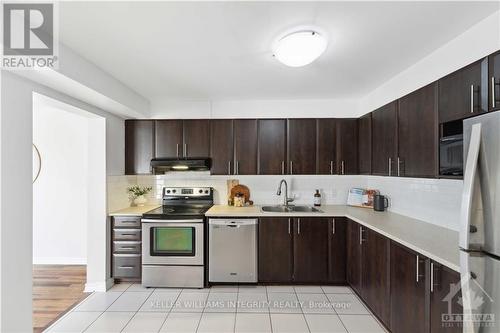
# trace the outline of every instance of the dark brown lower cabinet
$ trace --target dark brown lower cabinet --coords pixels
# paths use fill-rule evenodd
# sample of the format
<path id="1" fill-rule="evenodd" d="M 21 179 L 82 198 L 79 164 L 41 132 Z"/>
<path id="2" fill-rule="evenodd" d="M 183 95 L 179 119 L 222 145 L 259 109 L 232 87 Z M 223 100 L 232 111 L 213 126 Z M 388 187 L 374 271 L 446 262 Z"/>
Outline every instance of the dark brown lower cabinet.
<path id="1" fill-rule="evenodd" d="M 390 248 L 391 256 L 390 262 L 391 268 L 391 333 L 418 333 L 429 332 L 428 309 L 428 302 L 426 302 L 426 294 L 428 290 L 426 287 L 428 283 L 425 271 L 429 261 L 428 259 L 392 241 Z"/>
<path id="2" fill-rule="evenodd" d="M 328 253 L 329 257 L 328 262 L 328 282 L 336 284 L 346 284 L 346 278 L 347 261 L 346 252 L 346 235 L 348 222 L 345 217 L 336 217 L 334 218 L 329 218 L 328 243 Z"/>
<path id="3" fill-rule="evenodd" d="M 361 227 L 359 224 L 352 221 L 348 221 L 347 230 L 347 244 L 346 248 L 347 256 L 347 281 L 352 288 L 360 295 L 362 294 L 361 283 L 361 271 L 362 273 L 361 258 L 362 254 L 361 249 L 360 234 L 361 236 Z"/>
<path id="4" fill-rule="evenodd" d="M 324 218 L 304 218 L 294 218 L 294 249 L 293 253 L 294 263 L 294 269 L 293 280 L 297 282 L 326 282 L 328 278 L 328 219 Z"/>
<path id="5" fill-rule="evenodd" d="M 298 218 L 280 218 L 268 217 L 259 219 L 259 282 L 280 283 L 285 282 L 308 283 L 325 283 L 329 282 L 345 283 L 345 259 L 340 258 L 345 255 L 345 240 L 343 234 L 345 227 L 345 223 L 339 222 L 335 227 L 335 237 L 328 236 L 333 232 L 331 218 L 302 217 Z M 332 251 L 339 251 L 332 256 Z"/>
<path id="6" fill-rule="evenodd" d="M 293 257 L 292 238 L 293 236 L 292 231 L 292 219 L 276 217 L 259 218 L 258 263 L 258 276 L 259 282 L 290 282 L 292 279 L 292 263 Z"/>
<path id="7" fill-rule="evenodd" d="M 459 314 L 463 313 L 463 308 L 458 302 L 461 296 L 461 292 L 459 289 L 456 293 L 453 288 L 460 285 L 460 274 L 438 263 L 432 261 L 430 264 L 430 268 L 431 280 L 429 284 L 430 288 L 430 333 L 462 333 L 462 323 L 449 321 L 446 315 L 449 314 L 451 308 L 451 314 Z"/>
<path id="8" fill-rule="evenodd" d="M 374 314 L 388 327 L 390 327 L 390 317 L 391 313 L 390 302 L 390 286 L 391 282 L 390 269 L 390 240 L 384 236 L 364 227 L 361 227 L 362 233 L 361 237 L 362 257 L 362 269 L 361 280 L 362 290 L 361 295 Z"/>

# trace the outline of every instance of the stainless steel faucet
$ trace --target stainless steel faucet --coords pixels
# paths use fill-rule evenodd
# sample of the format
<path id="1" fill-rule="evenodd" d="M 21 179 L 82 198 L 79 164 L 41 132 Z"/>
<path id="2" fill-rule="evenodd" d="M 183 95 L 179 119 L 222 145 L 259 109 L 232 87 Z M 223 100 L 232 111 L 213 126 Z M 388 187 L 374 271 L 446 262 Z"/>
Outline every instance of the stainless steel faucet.
<path id="1" fill-rule="evenodd" d="M 278 197 L 283 192 L 281 191 L 282 185 L 283 183 L 285 186 L 285 193 L 283 201 L 283 205 L 288 207 L 289 203 L 294 201 L 294 198 L 289 198 L 288 195 L 288 187 L 287 183 L 285 179 L 282 179 L 279 184 L 277 192 Z"/>

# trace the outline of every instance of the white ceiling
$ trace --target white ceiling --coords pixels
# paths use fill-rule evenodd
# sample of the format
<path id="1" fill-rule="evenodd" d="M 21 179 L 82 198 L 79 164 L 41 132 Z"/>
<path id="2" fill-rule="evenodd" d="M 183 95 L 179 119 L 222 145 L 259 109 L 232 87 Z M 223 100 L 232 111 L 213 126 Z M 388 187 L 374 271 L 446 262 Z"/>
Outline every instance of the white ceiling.
<path id="1" fill-rule="evenodd" d="M 252 2 L 60 2 L 60 39 L 65 44 L 150 100 L 169 99 L 338 99 L 361 97 L 498 9 L 498 3 L 490 2 Z M 269 50 L 274 37 L 287 28 L 306 24 L 318 25 L 328 33 L 329 45 L 325 53 L 313 64 L 300 68 L 289 68 L 274 60 Z"/>

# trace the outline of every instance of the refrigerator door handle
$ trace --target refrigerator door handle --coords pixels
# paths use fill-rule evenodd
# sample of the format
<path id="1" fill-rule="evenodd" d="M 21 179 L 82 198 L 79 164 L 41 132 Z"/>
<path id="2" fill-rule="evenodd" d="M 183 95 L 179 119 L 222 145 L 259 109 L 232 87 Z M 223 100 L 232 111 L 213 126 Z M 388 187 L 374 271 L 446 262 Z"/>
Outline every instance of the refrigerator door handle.
<path id="1" fill-rule="evenodd" d="M 469 147 L 466 159 L 462 197 L 460 223 L 459 246 L 464 249 L 469 250 L 471 223 L 471 212 L 472 208 L 474 184 L 475 182 L 478 165 L 478 161 L 481 139 L 481 123 L 477 123 L 472 125 Z"/>

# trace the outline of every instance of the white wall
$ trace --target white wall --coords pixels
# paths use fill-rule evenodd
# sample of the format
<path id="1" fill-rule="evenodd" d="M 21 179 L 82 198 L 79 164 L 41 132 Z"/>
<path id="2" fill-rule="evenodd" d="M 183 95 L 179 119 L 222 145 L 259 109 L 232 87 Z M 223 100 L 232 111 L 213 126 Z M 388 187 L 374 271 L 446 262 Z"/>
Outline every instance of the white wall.
<path id="1" fill-rule="evenodd" d="M 361 99 L 359 105 L 359 116 L 366 114 L 380 107 L 428 84 L 486 56 L 500 49 L 500 11 L 497 11 L 452 40 L 389 80 Z"/>
<path id="2" fill-rule="evenodd" d="M 157 99 L 152 102 L 151 109 L 152 118 L 168 118 L 172 119 L 179 118 L 183 119 L 196 118 L 210 118 L 214 119 L 221 118 L 302 118 L 309 117 L 326 118 L 330 117 L 341 118 L 345 118 L 352 117 L 358 113 L 358 102 L 355 100 L 343 99 L 345 100 L 324 99 L 296 100 L 218 100 L 214 101 L 206 100 L 191 101 L 175 100 L 168 100 Z"/>
<path id="3" fill-rule="evenodd" d="M 88 201 L 89 129 L 88 118 L 80 115 L 45 104 L 40 97 L 34 100 L 33 115 L 33 141 L 40 153 L 42 162 L 40 175 L 33 185 L 33 264 L 87 264 L 87 209 Z"/>

